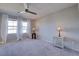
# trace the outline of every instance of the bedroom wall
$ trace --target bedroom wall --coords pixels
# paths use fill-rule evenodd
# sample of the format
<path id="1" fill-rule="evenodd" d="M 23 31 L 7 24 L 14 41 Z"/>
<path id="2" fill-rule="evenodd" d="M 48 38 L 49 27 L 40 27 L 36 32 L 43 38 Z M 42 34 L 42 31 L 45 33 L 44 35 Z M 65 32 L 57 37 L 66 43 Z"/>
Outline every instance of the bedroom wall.
<path id="1" fill-rule="evenodd" d="M 1 32 L 1 22 L 2 16 L 0 12 L 0 14 L 0 34 Z M 0 42 L 1 40 L 1 33 L 0 35 Z"/>
<path id="2" fill-rule="evenodd" d="M 78 4 L 78 13 L 79 11 L 79 2 Z"/>
<path id="3" fill-rule="evenodd" d="M 57 32 L 56 28 L 57 30 L 57 26 L 60 26 L 61 25 L 63 29 L 63 35 L 65 38 L 65 45 L 68 49 L 69 48 L 79 51 L 79 25 L 78 27 L 79 23 L 79 16 L 78 9 L 78 5 L 75 5 L 75 6 L 68 8 L 64 9 L 53 14 L 53 13 L 49 15 L 46 16 L 46 17 L 36 20 L 36 26 L 38 27 L 38 31 L 40 38 L 47 41 L 52 43 L 53 41 L 53 37 L 58 35 Z"/>

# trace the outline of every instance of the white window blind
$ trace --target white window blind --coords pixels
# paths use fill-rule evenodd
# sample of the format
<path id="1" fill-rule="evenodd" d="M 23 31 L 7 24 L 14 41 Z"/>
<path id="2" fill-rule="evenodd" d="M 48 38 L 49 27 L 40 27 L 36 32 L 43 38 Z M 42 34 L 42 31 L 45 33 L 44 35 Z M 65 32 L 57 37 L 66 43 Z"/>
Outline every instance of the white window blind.
<path id="1" fill-rule="evenodd" d="M 17 21 L 15 20 L 8 20 L 8 34 L 15 33 L 17 32 Z"/>

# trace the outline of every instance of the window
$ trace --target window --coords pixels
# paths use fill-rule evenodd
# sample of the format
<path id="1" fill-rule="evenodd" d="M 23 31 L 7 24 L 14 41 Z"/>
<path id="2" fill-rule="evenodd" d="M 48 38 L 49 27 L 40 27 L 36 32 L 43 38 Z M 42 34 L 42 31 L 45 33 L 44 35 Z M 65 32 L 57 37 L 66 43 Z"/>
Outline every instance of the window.
<path id="1" fill-rule="evenodd" d="M 17 32 L 17 21 L 15 20 L 9 20 L 8 23 L 8 34 L 15 33 Z"/>
<path id="2" fill-rule="evenodd" d="M 22 22 L 22 33 L 27 33 L 27 22 Z"/>

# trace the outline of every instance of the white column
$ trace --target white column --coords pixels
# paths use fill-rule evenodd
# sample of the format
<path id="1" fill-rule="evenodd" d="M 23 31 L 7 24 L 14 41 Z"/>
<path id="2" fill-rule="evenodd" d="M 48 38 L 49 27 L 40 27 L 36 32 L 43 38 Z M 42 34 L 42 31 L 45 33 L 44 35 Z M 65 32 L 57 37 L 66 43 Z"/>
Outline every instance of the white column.
<path id="1" fill-rule="evenodd" d="M 1 26 L 1 37 L 3 42 L 6 43 L 7 37 L 8 25 L 7 27 L 8 22 L 7 24 L 8 20 L 8 15 L 4 14 L 2 15 Z"/>
<path id="2" fill-rule="evenodd" d="M 18 23 L 17 35 L 17 40 L 22 39 L 22 18 L 18 17 L 20 18 L 17 19 Z"/>
<path id="3" fill-rule="evenodd" d="M 27 30 L 29 36 L 31 39 L 31 20 L 29 18 L 27 21 L 28 25 Z"/>

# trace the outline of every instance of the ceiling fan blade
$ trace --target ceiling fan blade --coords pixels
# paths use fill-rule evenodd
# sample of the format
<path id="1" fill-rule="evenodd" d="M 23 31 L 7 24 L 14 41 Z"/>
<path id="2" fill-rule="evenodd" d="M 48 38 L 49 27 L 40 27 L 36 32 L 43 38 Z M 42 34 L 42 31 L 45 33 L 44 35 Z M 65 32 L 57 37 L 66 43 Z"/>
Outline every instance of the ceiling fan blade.
<path id="1" fill-rule="evenodd" d="M 37 15 L 37 13 L 29 11 L 27 12 L 35 15 Z"/>
<path id="2" fill-rule="evenodd" d="M 26 10 L 24 11 L 32 14 L 37 15 L 37 13 L 27 10 L 29 9 L 24 9 Z"/>

